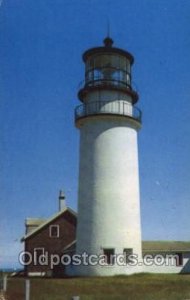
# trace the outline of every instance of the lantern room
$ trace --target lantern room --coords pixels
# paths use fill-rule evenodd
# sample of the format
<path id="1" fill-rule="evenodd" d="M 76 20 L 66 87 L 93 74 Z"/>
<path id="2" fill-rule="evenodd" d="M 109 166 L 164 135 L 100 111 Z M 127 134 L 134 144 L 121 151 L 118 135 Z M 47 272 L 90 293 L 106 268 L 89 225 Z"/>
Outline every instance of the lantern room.
<path id="1" fill-rule="evenodd" d="M 138 94 L 134 91 L 132 87 L 131 70 L 131 66 L 134 60 L 133 56 L 128 52 L 124 50 L 117 48 L 113 47 L 113 40 L 108 37 L 104 39 L 104 46 L 100 47 L 92 48 L 86 51 L 83 55 L 83 60 L 85 64 L 85 79 L 83 88 L 80 90 L 78 95 L 80 100 L 83 101 L 83 99 L 87 93 L 95 89 L 109 89 L 125 92 L 131 96 L 133 104 L 138 101 Z"/>

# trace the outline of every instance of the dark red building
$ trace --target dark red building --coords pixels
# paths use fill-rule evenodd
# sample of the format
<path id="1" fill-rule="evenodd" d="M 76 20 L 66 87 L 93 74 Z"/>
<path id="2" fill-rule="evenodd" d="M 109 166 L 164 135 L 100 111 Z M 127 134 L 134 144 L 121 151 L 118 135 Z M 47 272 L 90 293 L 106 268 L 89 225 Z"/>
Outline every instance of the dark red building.
<path id="1" fill-rule="evenodd" d="M 59 199 L 59 207 L 60 211 L 49 219 L 31 219 L 33 218 L 26 219 L 26 234 L 21 241 L 25 243 L 25 275 L 30 276 L 52 276 L 56 277 L 64 276 L 64 265 L 61 261 L 61 257 L 63 256 L 64 252 L 64 248 L 75 240 L 76 236 L 76 224 L 77 220 L 76 213 L 71 209 L 65 206 L 65 198 L 62 192 L 60 192 Z"/>

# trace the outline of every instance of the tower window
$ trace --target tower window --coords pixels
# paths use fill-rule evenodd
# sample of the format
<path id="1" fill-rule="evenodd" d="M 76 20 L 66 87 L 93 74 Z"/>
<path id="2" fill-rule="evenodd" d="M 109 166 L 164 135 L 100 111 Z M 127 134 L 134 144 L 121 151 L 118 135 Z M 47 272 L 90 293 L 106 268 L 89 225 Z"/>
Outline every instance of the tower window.
<path id="1" fill-rule="evenodd" d="M 112 248 L 107 249 L 109 248 L 105 249 L 103 249 L 103 253 L 105 257 L 105 263 L 108 265 L 113 265 L 115 261 L 115 250 Z"/>
<path id="2" fill-rule="evenodd" d="M 183 254 L 181 253 L 176 253 L 176 266 L 183 266 Z"/>
<path id="3" fill-rule="evenodd" d="M 133 253 L 133 249 L 131 248 L 125 248 L 123 251 L 124 256 L 124 260 L 125 264 L 129 264 L 131 261 L 131 256 Z"/>
<path id="4" fill-rule="evenodd" d="M 59 236 L 59 225 L 51 225 L 49 229 L 49 236 L 54 238 L 58 238 Z"/>

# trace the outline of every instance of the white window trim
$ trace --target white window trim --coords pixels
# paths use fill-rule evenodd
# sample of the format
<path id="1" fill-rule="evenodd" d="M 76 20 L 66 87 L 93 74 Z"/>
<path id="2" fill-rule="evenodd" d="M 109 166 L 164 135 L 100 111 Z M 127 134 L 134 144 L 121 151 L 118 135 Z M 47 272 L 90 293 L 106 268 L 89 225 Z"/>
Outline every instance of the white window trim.
<path id="1" fill-rule="evenodd" d="M 37 250 L 41 250 L 42 252 L 41 256 L 42 254 L 44 257 L 45 253 L 45 248 L 43 247 L 38 247 L 34 248 L 34 252 L 33 250 L 34 256 L 34 264 L 37 265 L 38 265 L 38 264 L 37 253 L 36 255 L 37 251 Z"/>
<path id="2" fill-rule="evenodd" d="M 49 237 L 54 238 L 59 238 L 60 234 L 60 229 L 59 225 L 50 225 L 49 230 Z M 57 235 L 56 236 L 52 236 L 52 228 L 55 227 L 57 228 Z"/>
<path id="3" fill-rule="evenodd" d="M 42 252 L 43 256 L 45 252 L 45 248 L 43 247 L 36 247 L 35 249 L 34 247 L 34 252 L 36 252 L 36 250 L 42 250 Z"/>
<path id="4" fill-rule="evenodd" d="M 28 276 L 32 277 L 33 276 L 37 276 L 41 277 L 45 276 L 45 272 L 28 272 Z"/>

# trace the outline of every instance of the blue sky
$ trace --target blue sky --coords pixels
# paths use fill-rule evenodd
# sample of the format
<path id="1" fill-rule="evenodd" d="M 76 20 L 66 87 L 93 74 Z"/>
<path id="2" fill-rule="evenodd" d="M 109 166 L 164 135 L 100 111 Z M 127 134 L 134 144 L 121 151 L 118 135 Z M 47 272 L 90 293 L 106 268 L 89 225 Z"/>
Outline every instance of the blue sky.
<path id="1" fill-rule="evenodd" d="M 57 198 L 59 189 L 64 189 L 67 197 L 67 204 L 76 210 L 77 202 L 78 153 L 79 139 L 79 132 L 74 126 L 73 115 L 75 106 L 81 103 L 76 99 L 79 83 L 84 79 L 84 68 L 81 57 L 82 53 L 88 48 L 101 45 L 107 31 L 107 20 L 110 20 L 111 34 L 116 46 L 126 49 L 135 55 L 135 63 L 133 67 L 133 79 L 140 95 L 139 107 L 143 110 L 143 127 L 139 134 L 139 146 L 142 226 L 143 239 L 151 239 L 190 240 L 190 161 L 189 157 L 190 149 L 190 86 L 189 82 L 190 78 L 190 1 L 186 0 L 127 0 L 110 1 L 106 0 L 40 0 L 36 1 L 26 0 L 3 0 L 0 9 L 0 176 L 0 199 L 1 203 L 0 216 L 0 266 L 17 266 L 17 254 L 21 248 L 20 239 L 24 232 L 24 218 L 29 217 L 47 217 L 58 210 Z"/>

